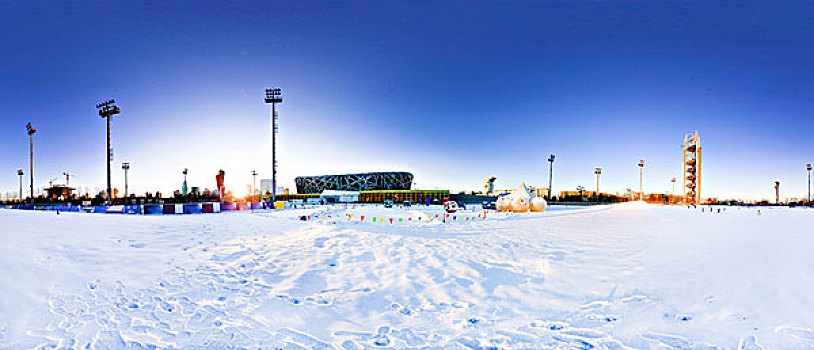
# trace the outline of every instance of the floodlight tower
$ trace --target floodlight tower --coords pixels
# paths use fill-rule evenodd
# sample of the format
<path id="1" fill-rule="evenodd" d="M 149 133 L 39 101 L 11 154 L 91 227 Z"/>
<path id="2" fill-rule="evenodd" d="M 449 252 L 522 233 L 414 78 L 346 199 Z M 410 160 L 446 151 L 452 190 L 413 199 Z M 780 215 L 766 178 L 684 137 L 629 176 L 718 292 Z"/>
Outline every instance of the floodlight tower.
<path id="1" fill-rule="evenodd" d="M 693 132 L 685 134 L 683 148 L 683 172 L 682 170 L 683 178 L 684 195 L 686 203 L 692 203 L 696 204 L 700 203 L 701 193 L 701 154 L 702 149 L 700 143 L 700 137 L 697 130 Z"/>
<path id="2" fill-rule="evenodd" d="M 34 202 L 34 180 L 33 163 L 34 165 L 33 158 L 33 135 L 36 133 L 37 129 L 33 127 L 30 122 L 26 126 L 27 132 L 30 138 L 30 197 L 30 202 L 33 206 Z"/>
<path id="3" fill-rule="evenodd" d="M 640 199 L 641 201 L 643 198 L 643 168 L 645 164 L 645 161 L 643 160 L 639 160 L 641 161 L 637 164 L 640 168 L 640 189 L 639 193 Z"/>
<path id="4" fill-rule="evenodd" d="M 251 173 L 253 177 L 252 191 L 251 195 L 254 196 L 256 192 L 256 177 L 258 174 L 257 172 L 253 170 Z"/>
<path id="5" fill-rule="evenodd" d="M 811 165 L 810 163 L 806 165 L 806 168 L 808 172 L 808 189 L 807 202 L 811 202 L 811 177 L 812 163 Z"/>
<path id="6" fill-rule="evenodd" d="M 553 163 L 555 159 L 555 155 L 551 154 L 547 160 L 548 160 L 550 166 L 549 169 L 549 182 L 548 195 L 548 199 L 550 202 L 553 191 L 552 193 L 552 181 L 553 167 Z"/>
<path id="7" fill-rule="evenodd" d="M 19 198 L 21 204 L 23 200 L 23 179 L 24 173 L 23 169 L 19 169 L 17 170 L 17 174 L 19 177 Z"/>
<path id="8" fill-rule="evenodd" d="M 600 176 L 602 172 L 602 168 L 598 167 L 596 167 L 594 172 L 596 175 L 597 180 L 596 181 L 596 191 L 597 203 L 599 200 L 599 182 Z"/>
<path id="9" fill-rule="evenodd" d="M 111 147 L 111 120 L 113 115 L 120 114 L 120 110 L 118 106 L 116 106 L 113 98 L 104 102 L 97 104 L 98 113 L 101 117 L 106 119 L 107 129 L 107 183 L 106 200 L 107 204 L 111 203 L 112 194 L 111 173 L 111 163 L 113 155 Z"/>
<path id="10" fill-rule="evenodd" d="M 276 176 L 277 172 L 276 151 L 276 135 L 278 131 L 277 122 L 278 122 L 278 118 L 276 110 L 276 103 L 282 103 L 281 90 L 280 88 L 272 88 L 270 89 L 266 89 L 265 103 L 269 103 L 272 105 L 271 114 L 271 133 L 272 155 L 272 202 L 276 202 Z"/>
<path id="11" fill-rule="evenodd" d="M 125 184 L 125 201 L 127 201 L 128 193 L 128 172 L 130 168 L 130 163 L 128 162 L 123 162 L 122 165 L 122 169 L 124 170 Z"/>

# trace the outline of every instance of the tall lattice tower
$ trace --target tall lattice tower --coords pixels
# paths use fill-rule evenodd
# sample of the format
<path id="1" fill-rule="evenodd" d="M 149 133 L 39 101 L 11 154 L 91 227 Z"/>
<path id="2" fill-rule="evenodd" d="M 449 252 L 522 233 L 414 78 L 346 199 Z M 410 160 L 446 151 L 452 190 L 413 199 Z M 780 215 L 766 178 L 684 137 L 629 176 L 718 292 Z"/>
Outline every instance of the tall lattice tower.
<path id="1" fill-rule="evenodd" d="M 701 188 L 701 155 L 702 149 L 700 143 L 700 138 L 697 130 L 692 133 L 685 134 L 683 149 L 683 175 L 684 195 L 686 203 L 692 203 L 699 204 L 701 198 L 700 194 Z"/>

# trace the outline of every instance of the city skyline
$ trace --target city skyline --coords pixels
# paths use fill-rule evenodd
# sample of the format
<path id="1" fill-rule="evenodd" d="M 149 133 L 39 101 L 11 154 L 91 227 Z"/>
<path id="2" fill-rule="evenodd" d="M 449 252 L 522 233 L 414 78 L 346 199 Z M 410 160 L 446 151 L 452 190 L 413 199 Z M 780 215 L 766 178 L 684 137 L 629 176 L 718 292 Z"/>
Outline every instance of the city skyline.
<path id="1" fill-rule="evenodd" d="M 255 169 L 263 179 L 271 177 L 269 107 L 263 103 L 263 89 L 280 86 L 286 102 L 278 105 L 280 132 L 278 141 L 279 185 L 293 189 L 295 176 L 382 171 L 411 171 L 419 189 L 481 190 L 484 176 L 497 176 L 496 189 L 513 188 L 522 181 L 536 187 L 548 186 L 548 155 L 555 154 L 553 185 L 555 192 L 594 187 L 594 167 L 603 167 L 602 188 L 614 193 L 639 188 L 639 160 L 644 158 L 644 192 L 672 193 L 672 177 L 680 178 L 682 135 L 698 129 L 704 149 L 702 196 L 751 200 L 774 199 L 774 181 L 781 181 L 781 198 L 806 198 L 806 165 L 814 160 L 810 135 L 814 69 L 806 65 L 814 56 L 813 31 L 805 20 L 813 5 L 794 2 L 764 4 L 520 3 L 431 4 L 321 3 L 267 6 L 238 3 L 224 7 L 205 2 L 196 5 L 136 4 L 9 4 L 0 31 L 5 38 L 0 76 L 0 148 L 0 192 L 17 194 L 19 168 L 28 172 L 28 121 L 39 130 L 34 137 L 35 187 L 42 188 L 67 170 L 73 186 L 105 188 L 105 126 L 94 105 L 113 97 L 123 111 L 112 120 L 113 187 L 124 190 L 123 162 L 129 162 L 129 193 L 170 192 L 181 188 L 184 167 L 189 169 L 189 185 L 214 190 L 217 170 L 226 170 L 226 187 L 242 194 Z"/>

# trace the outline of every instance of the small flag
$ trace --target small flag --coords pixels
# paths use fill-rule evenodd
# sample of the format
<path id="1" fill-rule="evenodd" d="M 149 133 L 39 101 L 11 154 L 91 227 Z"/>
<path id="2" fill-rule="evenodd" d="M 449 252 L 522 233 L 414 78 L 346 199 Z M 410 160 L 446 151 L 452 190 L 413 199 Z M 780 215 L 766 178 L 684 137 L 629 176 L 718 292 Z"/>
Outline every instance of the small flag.
<path id="1" fill-rule="evenodd" d="M 391 218 L 389 218 L 389 222 L 392 224 L 393 223 L 393 219 Z"/>
<path id="2" fill-rule="evenodd" d="M 402 222 L 402 218 L 399 218 L 399 222 Z"/>
<path id="3" fill-rule="evenodd" d="M 360 217 L 362 222 L 363 220 L 364 222 L 364 217 L 366 216 L 362 215 Z"/>

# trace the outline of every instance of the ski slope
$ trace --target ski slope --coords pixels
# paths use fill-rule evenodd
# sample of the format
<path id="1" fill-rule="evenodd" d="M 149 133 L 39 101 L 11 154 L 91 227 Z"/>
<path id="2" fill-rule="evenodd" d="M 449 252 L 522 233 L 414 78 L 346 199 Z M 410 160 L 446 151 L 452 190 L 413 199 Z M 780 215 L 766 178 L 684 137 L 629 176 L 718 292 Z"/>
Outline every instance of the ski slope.
<path id="1" fill-rule="evenodd" d="M 814 228 L 814 209 L 766 209 L 728 208 L 718 211 L 630 203 L 611 206 L 551 210 L 544 213 L 510 214 L 468 211 L 442 223 L 437 208 L 415 207 L 411 209 L 343 206 L 269 212 L 174 216 L 137 216 L 0 210 L 0 349 L 56 348 L 125 349 L 155 348 L 166 349 L 431 349 L 814 349 Z"/>

